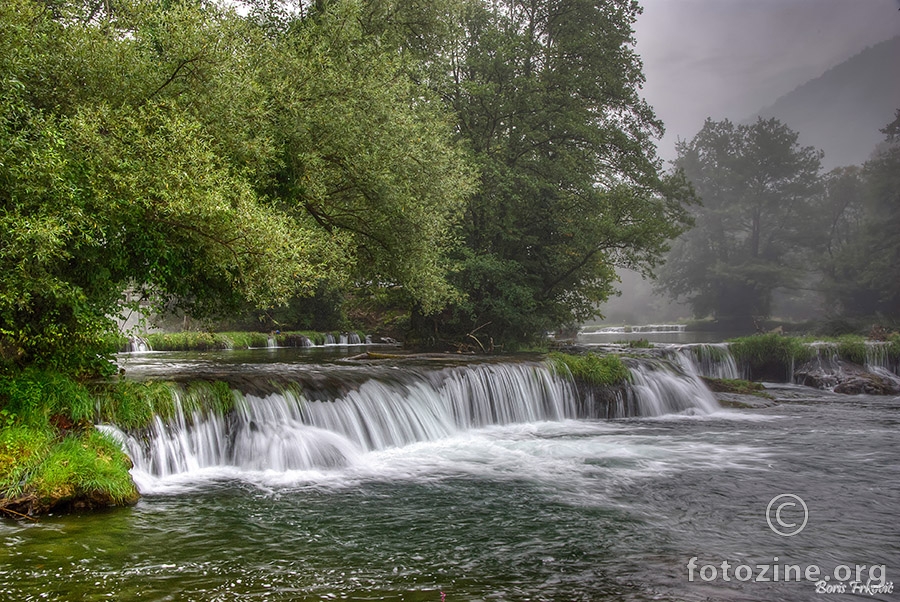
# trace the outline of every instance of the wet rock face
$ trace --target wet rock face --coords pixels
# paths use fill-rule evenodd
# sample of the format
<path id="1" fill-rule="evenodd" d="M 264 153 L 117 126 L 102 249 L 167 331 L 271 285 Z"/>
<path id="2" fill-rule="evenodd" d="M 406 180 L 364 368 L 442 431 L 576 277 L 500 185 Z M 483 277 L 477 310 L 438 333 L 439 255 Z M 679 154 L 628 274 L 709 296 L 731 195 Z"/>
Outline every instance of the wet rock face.
<path id="1" fill-rule="evenodd" d="M 838 393 L 850 394 L 891 395 L 900 393 L 900 386 L 893 382 L 883 378 L 875 374 L 868 373 L 859 377 L 854 377 L 847 379 L 835 386 L 834 391 Z"/>
<path id="2" fill-rule="evenodd" d="M 850 394 L 892 395 L 900 393 L 900 379 L 891 379 L 875 373 L 867 371 L 863 366 L 840 360 L 825 363 L 816 361 L 805 364 L 795 371 L 795 382 L 803 385 L 825 390 L 831 390 L 837 393 Z"/>

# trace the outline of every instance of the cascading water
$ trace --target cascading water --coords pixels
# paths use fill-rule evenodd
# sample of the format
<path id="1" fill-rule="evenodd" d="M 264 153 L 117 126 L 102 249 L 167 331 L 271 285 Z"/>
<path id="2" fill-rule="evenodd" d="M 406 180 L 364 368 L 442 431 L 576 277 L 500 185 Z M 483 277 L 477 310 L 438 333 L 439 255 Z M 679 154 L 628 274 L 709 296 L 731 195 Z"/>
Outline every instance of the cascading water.
<path id="1" fill-rule="evenodd" d="M 704 414 L 716 411 L 721 408 L 712 394 L 699 377 L 691 359 L 680 354 L 676 356 L 677 365 L 665 360 L 642 360 L 628 359 L 624 360 L 631 372 L 633 382 L 628 393 L 637 400 L 638 416 L 658 416 L 671 413 L 688 411 Z"/>
<path id="2" fill-rule="evenodd" d="M 900 361 L 890 355 L 891 343 L 869 341 L 866 344 L 866 366 L 871 370 L 880 373 L 887 371 L 895 375 L 900 376 Z M 881 369 L 880 371 L 875 369 Z"/>
<path id="3" fill-rule="evenodd" d="M 151 346 L 147 340 L 138 336 L 130 336 L 125 351 L 133 353 L 138 352 L 144 352 L 151 351 Z"/>
<path id="4" fill-rule="evenodd" d="M 666 360 L 628 359 L 634 382 L 611 394 L 612 401 L 580 395 L 575 383 L 542 363 L 488 363 L 440 369 L 411 369 L 380 368 L 354 385 L 334 393 L 334 388 L 315 391 L 299 383 L 269 394 L 241 394 L 235 390 L 235 410 L 227 415 L 185 411 L 176 391 L 175 417 L 167 422 L 156 417 L 148 432 L 131 434 L 119 433 L 135 465 L 135 479 L 169 476 L 212 467 L 230 466 L 244 471 L 329 469 L 352 464 L 364 453 L 426 441 L 435 441 L 473 429 L 491 426 L 600 417 L 657 416 L 673 412 L 710 413 L 720 408 L 686 359 L 678 366 Z M 610 404 L 598 410 L 599 403 Z"/>
<path id="5" fill-rule="evenodd" d="M 719 343 L 715 344 L 697 344 L 683 345 L 676 348 L 677 354 L 688 360 L 699 375 L 712 378 L 727 379 L 737 379 L 741 377 L 736 362 L 730 351 L 727 343 Z"/>

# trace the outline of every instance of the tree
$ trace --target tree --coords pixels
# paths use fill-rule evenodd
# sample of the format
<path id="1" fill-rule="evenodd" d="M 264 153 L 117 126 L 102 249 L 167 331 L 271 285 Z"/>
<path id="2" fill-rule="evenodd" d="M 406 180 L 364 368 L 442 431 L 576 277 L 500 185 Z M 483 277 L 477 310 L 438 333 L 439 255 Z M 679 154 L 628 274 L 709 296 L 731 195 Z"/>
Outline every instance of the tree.
<path id="1" fill-rule="evenodd" d="M 779 287 L 790 287 L 802 280 L 805 274 L 801 253 L 813 244 L 818 233 L 808 227 L 816 213 L 816 203 L 821 189 L 820 168 L 821 152 L 797 144 L 798 134 L 779 121 L 758 119 L 754 124 L 736 125 L 727 120 L 719 122 L 708 120 L 692 141 L 679 143 L 676 165 L 683 170 L 701 198 L 702 206 L 695 210 L 696 226 L 676 242 L 661 276 L 661 287 L 673 297 L 687 300 L 698 317 L 712 315 L 721 320 L 743 326 L 752 324 L 753 319 L 770 315 L 772 292 Z"/>
<path id="2" fill-rule="evenodd" d="M 638 93 L 643 80 L 640 60 L 633 50 L 632 25 L 640 9 L 635 2 L 583 0 L 508 0 L 497 2 L 470 1 L 465 4 L 459 25 L 436 51 L 427 77 L 458 116 L 460 134 L 471 147 L 481 176 L 479 190 L 467 202 L 461 230 L 464 245 L 451 256 L 456 265 L 452 280 L 465 296 L 441 315 L 421 322 L 428 336 L 463 336 L 467 333 L 484 341 L 523 342 L 546 330 L 570 325 L 599 315 L 599 305 L 614 291 L 615 267 L 629 267 L 649 274 L 667 247 L 667 240 L 680 232 L 688 219 L 682 203 L 691 199 L 690 189 L 679 175 L 663 176 L 653 141 L 663 127 Z"/>
<path id="3" fill-rule="evenodd" d="M 440 260 L 452 236 L 451 227 L 473 182 L 463 154 L 451 140 L 451 126 L 429 94 L 411 80 L 402 61 L 361 30 L 357 3 L 332 2 L 327 13 L 263 23 L 202 0 L 163 3 L 141 0 L 17 0 L 0 5 L 0 355 L 5 368 L 37 364 L 70 371 L 102 369 L 104 344 L 127 291 L 144 291 L 162 307 L 180 307 L 198 316 L 220 313 L 246 303 L 261 306 L 284 303 L 293 296 L 315 293 L 323 281 L 357 281 L 398 287 L 428 310 L 450 297 Z"/>
<path id="4" fill-rule="evenodd" d="M 848 239 L 837 249 L 827 266 L 825 286 L 834 305 L 833 310 L 852 315 L 880 315 L 895 318 L 900 317 L 900 109 L 896 118 L 881 131 L 886 135 L 885 143 L 876 150 L 861 170 L 857 170 L 856 194 L 861 198 L 854 213 L 854 226 Z"/>

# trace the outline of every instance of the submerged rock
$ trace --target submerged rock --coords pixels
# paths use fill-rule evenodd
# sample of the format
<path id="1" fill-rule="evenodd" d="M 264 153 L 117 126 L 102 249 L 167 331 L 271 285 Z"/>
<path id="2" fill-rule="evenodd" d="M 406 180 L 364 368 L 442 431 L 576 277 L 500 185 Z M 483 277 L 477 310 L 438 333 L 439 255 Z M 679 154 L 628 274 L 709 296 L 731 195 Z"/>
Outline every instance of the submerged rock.
<path id="1" fill-rule="evenodd" d="M 752 408 L 764 408 L 776 405 L 776 403 L 773 399 L 752 394 L 731 393 L 723 392 L 716 392 L 715 397 L 722 407 L 743 409 Z"/>

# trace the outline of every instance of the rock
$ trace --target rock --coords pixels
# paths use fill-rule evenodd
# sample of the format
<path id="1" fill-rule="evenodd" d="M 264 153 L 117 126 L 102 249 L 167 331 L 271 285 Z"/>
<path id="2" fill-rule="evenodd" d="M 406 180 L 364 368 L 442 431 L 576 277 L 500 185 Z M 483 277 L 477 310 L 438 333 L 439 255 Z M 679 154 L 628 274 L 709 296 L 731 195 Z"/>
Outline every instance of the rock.
<path id="1" fill-rule="evenodd" d="M 832 361 L 813 360 L 795 370 L 795 382 L 818 389 L 831 390 L 837 393 L 848 394 L 891 395 L 900 393 L 900 379 L 891 379 L 868 371 L 862 366 L 842 360 Z"/>
<path id="2" fill-rule="evenodd" d="M 748 394 L 717 392 L 714 396 L 723 408 L 732 408 L 747 409 L 772 407 L 776 404 L 774 400 L 756 395 Z"/>
<path id="3" fill-rule="evenodd" d="M 849 394 L 892 395 L 900 393 L 900 388 L 897 384 L 878 375 L 870 373 L 849 378 L 841 382 L 833 388 L 836 393 Z"/>

